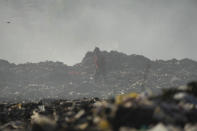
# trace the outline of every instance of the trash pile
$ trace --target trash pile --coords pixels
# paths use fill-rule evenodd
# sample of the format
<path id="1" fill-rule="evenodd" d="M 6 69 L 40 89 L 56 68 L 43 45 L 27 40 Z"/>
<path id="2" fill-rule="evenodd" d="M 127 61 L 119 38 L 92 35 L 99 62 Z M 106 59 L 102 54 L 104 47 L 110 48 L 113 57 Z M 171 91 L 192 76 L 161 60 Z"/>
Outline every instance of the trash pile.
<path id="1" fill-rule="evenodd" d="M 73 66 L 69 66 L 61 62 L 46 61 L 44 62 L 34 63 L 14 64 L 0 58 L 0 100 L 13 101 L 18 102 L 22 100 L 31 101 L 38 101 L 42 99 L 79 99 L 85 97 L 95 97 L 104 98 L 113 97 L 118 94 L 122 94 L 130 92 L 141 92 L 147 89 L 151 90 L 155 93 L 159 92 L 162 88 L 178 86 L 182 85 L 191 80 L 197 80 L 197 62 L 189 59 L 175 60 L 177 59 L 167 60 L 158 60 L 154 61 L 140 55 L 129 55 L 115 51 L 100 51 L 101 58 L 105 64 L 99 64 L 106 66 L 101 66 L 98 72 L 98 62 L 95 63 L 95 58 L 96 50 L 87 52 L 85 56 L 81 62 Z"/>
<path id="2" fill-rule="evenodd" d="M 197 131 L 197 82 L 192 82 L 185 86 L 179 87 L 166 89 L 160 94 L 155 96 L 148 92 L 144 92 L 139 94 L 134 92 L 126 94 L 118 95 L 115 97 L 110 99 L 86 98 L 79 100 L 42 100 L 38 102 L 26 103 L 25 102 L 19 103 L 0 103 L 0 131 L 8 131 L 12 130 L 17 131 L 61 131 L 65 130 L 72 131 L 138 131 Z"/>

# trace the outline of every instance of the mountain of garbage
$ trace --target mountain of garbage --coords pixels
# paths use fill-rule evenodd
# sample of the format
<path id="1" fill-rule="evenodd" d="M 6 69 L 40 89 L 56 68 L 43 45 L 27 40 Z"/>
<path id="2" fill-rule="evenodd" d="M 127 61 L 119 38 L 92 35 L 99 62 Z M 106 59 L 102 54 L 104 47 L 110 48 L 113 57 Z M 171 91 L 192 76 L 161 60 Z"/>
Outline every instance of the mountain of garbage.
<path id="1" fill-rule="evenodd" d="M 157 60 L 153 61 L 143 56 L 139 55 L 128 55 L 115 51 L 101 51 L 102 56 L 104 56 L 106 62 L 105 63 L 106 67 L 105 72 L 105 78 L 99 81 L 100 82 L 95 82 L 95 75 L 96 67 L 94 61 L 94 55 L 95 51 L 87 52 L 85 56 L 81 62 L 73 66 L 68 66 L 61 62 L 55 62 L 49 61 L 37 63 L 30 63 L 20 64 L 16 65 L 5 60 L 0 60 L 0 101 L 7 101 L 11 100 L 20 101 L 24 100 L 33 101 L 38 101 L 42 99 L 62 99 L 67 98 L 72 99 L 76 99 L 87 97 L 92 97 L 107 98 L 112 97 L 117 94 L 122 94 L 133 91 L 138 92 L 144 91 L 159 92 L 162 88 L 171 87 L 181 86 L 190 81 L 197 80 L 197 62 L 189 59 L 185 59 L 179 60 L 175 59 L 169 60 Z"/>
<path id="2" fill-rule="evenodd" d="M 38 102 L 32 102 L 24 103 L 26 102 L 12 103 L 0 103 L 0 130 L 3 131 L 69 131 L 197 131 L 197 82 L 192 82 L 184 86 L 173 88 L 164 89 L 160 94 L 156 95 L 148 94 L 144 92 L 140 93 L 133 92 L 121 95 L 118 95 L 110 99 L 89 98 L 77 100 L 42 100 Z"/>

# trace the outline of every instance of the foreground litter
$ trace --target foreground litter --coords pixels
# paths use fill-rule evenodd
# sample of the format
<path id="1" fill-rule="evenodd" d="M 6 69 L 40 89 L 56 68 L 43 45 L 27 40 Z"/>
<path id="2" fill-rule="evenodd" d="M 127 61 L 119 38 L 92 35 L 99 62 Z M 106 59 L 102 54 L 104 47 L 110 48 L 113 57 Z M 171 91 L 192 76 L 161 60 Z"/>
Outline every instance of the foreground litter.
<path id="1" fill-rule="evenodd" d="M 197 82 L 191 82 L 186 86 L 174 88 L 165 89 L 161 94 L 155 96 L 150 94 L 143 93 L 139 94 L 134 92 L 122 95 L 118 95 L 114 98 L 108 99 L 89 98 L 85 98 L 80 100 L 53 100 L 43 101 L 28 103 L 0 103 L 0 130 L 3 131 L 55 131 L 84 131 L 82 130 L 91 131 L 197 131 Z"/>

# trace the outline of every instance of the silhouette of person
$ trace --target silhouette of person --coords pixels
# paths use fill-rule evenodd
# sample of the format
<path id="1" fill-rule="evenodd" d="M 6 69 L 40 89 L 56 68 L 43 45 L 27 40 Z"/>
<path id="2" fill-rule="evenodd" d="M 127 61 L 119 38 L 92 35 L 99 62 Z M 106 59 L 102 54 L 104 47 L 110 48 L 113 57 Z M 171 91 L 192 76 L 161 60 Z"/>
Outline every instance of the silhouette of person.
<path id="1" fill-rule="evenodd" d="M 96 69 L 95 75 L 94 80 L 95 78 L 95 82 L 97 82 L 101 80 L 101 79 L 105 80 L 106 72 L 106 62 L 104 56 L 103 57 L 102 53 L 98 47 L 96 47 L 94 51 L 94 61 Z"/>

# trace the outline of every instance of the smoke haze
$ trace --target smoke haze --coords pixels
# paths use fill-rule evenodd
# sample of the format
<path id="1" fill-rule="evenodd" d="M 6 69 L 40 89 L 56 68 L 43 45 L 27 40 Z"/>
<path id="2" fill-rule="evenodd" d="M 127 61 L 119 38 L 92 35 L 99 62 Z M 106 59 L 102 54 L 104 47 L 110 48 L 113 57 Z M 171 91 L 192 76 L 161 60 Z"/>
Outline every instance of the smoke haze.
<path id="1" fill-rule="evenodd" d="M 94 46 L 98 46 L 104 50 L 117 50 L 129 54 L 140 54 L 153 59 L 189 58 L 197 60 L 196 50 L 197 48 L 197 14 L 197 1 L 195 0 L 0 0 L 0 58 L 8 60 L 15 63 L 34 62 L 49 60 L 60 61 L 70 65 L 80 62 L 82 58 L 88 50 L 93 50 Z"/>

